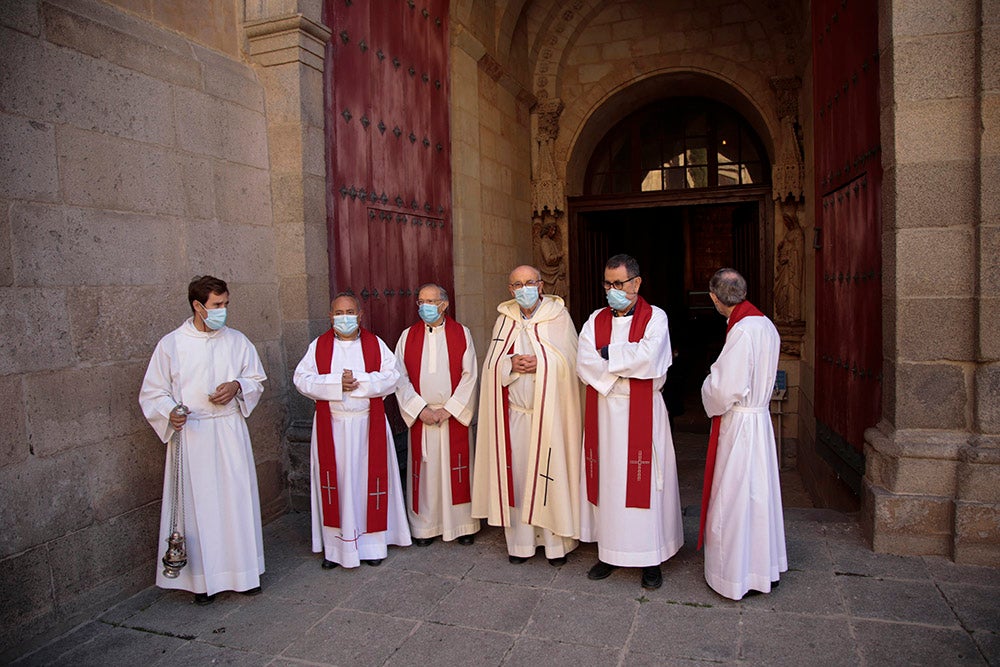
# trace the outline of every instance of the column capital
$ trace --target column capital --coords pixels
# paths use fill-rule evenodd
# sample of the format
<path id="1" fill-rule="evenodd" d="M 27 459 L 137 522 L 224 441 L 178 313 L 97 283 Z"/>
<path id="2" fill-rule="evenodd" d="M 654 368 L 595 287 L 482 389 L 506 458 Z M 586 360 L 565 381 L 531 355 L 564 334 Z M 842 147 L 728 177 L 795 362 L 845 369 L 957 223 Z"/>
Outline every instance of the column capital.
<path id="1" fill-rule="evenodd" d="M 243 24 L 244 33 L 248 42 L 248 53 L 253 63 L 267 67 L 299 62 L 321 72 L 324 68 L 325 45 L 331 36 L 331 30 L 299 13 L 248 21 Z"/>

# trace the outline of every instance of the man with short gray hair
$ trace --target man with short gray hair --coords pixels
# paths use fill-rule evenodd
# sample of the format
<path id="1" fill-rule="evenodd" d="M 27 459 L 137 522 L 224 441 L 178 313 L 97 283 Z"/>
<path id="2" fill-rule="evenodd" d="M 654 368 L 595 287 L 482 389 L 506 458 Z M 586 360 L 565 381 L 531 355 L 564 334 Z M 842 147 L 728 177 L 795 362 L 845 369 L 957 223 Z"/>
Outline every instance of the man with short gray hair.
<path id="1" fill-rule="evenodd" d="M 788 571 L 775 440 L 768 407 L 776 373 L 781 339 L 772 322 L 746 300 L 747 286 L 745 279 L 734 269 L 722 268 L 710 280 L 710 296 L 717 311 L 728 319 L 725 345 L 702 387 L 702 399 L 706 412 L 713 420 L 706 465 L 699 544 L 705 544 L 705 577 L 709 586 L 724 597 L 738 600 L 750 592 L 768 593 L 778 583 L 780 572 Z"/>

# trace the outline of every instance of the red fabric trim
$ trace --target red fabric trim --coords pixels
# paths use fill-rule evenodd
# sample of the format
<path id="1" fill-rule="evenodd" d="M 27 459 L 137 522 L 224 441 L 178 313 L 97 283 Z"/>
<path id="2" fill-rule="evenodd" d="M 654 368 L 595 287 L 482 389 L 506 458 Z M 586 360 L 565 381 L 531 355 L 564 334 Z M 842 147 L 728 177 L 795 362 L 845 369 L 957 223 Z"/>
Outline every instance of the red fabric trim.
<path id="1" fill-rule="evenodd" d="M 699 534 L 697 549 L 701 549 L 704 542 L 705 529 L 714 476 L 714 471 L 721 426 L 721 414 L 713 417 L 706 459 L 705 477 L 703 485 L 703 494 L 701 508 Z M 746 317 L 763 316 L 763 313 L 747 300 L 736 305 L 729 317 L 726 331 L 727 335 L 739 321 Z"/>
<path id="2" fill-rule="evenodd" d="M 323 525 L 329 527 L 340 528 L 339 496 L 337 470 L 330 406 L 329 402 L 318 400 L 316 404 L 316 428 L 318 461 L 320 469 L 321 502 Z M 319 374 L 329 374 L 332 360 L 334 333 L 332 329 L 319 337 L 314 356 Z"/>
<path id="3" fill-rule="evenodd" d="M 653 381 L 649 379 L 639 379 L 629 378 L 630 396 L 629 404 L 628 465 L 635 465 L 636 475 L 628 474 L 626 484 L 626 507 L 649 509 L 651 498 L 651 481 L 653 476 L 652 419 Z M 599 437 L 598 404 L 598 391 L 588 384 L 586 402 L 584 449 L 588 502 L 598 505 L 599 471 L 598 441 Z M 638 297 L 630 326 L 628 341 L 633 343 L 641 340 L 652 315 L 652 308 L 642 297 Z M 595 347 L 599 350 L 611 343 L 612 313 L 610 308 L 604 308 L 596 315 L 594 325 Z M 643 464 L 650 466 L 647 474 L 643 473 Z"/>
<path id="4" fill-rule="evenodd" d="M 456 505 L 471 502 L 471 489 L 469 448 L 469 429 L 455 418 L 449 418 L 449 431 L 452 504 Z M 462 361 L 467 345 L 463 327 L 453 319 L 445 317 L 444 325 L 448 352 L 451 389 L 453 393 L 462 377 Z M 424 323 L 416 323 L 409 330 L 404 351 L 404 364 L 415 391 L 420 394 L 420 373 L 422 366 L 422 355 L 426 329 Z M 410 463 L 412 495 L 411 506 L 414 513 L 419 513 L 419 480 L 422 463 L 421 457 L 423 424 L 418 417 L 410 429 Z"/>
<path id="5" fill-rule="evenodd" d="M 381 532 L 387 529 L 388 490 L 387 438 L 385 431 L 385 415 L 383 398 L 369 398 L 368 477 L 368 497 L 366 521 L 366 532 Z M 316 401 L 317 444 L 321 485 L 326 479 L 337 480 L 337 468 L 330 407 L 329 401 Z M 321 504 L 323 512 L 323 526 L 340 528 L 339 489 L 335 486 L 331 489 L 321 489 Z M 377 372 L 381 366 L 381 350 L 376 336 L 363 328 L 360 336 L 366 372 Z M 335 339 L 334 331 L 330 330 L 319 337 L 316 348 L 317 371 L 321 374 L 330 374 Z"/>

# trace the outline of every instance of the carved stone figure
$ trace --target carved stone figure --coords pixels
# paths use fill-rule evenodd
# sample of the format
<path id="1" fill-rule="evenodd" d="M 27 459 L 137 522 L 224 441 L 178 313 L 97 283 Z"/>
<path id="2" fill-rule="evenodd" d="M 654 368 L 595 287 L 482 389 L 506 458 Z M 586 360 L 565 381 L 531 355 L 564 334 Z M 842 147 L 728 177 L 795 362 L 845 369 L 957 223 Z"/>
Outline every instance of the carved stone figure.
<path id="1" fill-rule="evenodd" d="M 555 294 L 564 298 L 568 298 L 567 264 L 565 258 L 565 252 L 562 245 L 559 225 L 555 222 L 547 222 L 536 225 L 537 233 L 537 245 L 540 259 L 539 269 L 546 284 L 546 292 Z"/>
<path id="2" fill-rule="evenodd" d="M 801 295 L 804 234 L 798 220 L 798 206 L 794 203 L 782 205 L 782 216 L 785 228 L 784 237 L 777 247 L 776 258 L 775 293 L 774 297 L 776 320 L 783 322 L 793 322 L 801 320 Z"/>

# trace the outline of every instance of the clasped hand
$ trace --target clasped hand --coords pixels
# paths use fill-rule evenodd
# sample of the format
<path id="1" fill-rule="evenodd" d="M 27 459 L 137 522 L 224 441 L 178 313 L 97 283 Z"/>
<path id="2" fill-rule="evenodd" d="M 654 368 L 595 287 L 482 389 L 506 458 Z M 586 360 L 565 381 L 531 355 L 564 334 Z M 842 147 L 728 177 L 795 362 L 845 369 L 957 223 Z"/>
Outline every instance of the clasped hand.
<path id="1" fill-rule="evenodd" d="M 342 377 L 342 391 L 345 393 L 352 391 L 358 388 L 360 384 L 358 380 L 354 378 L 353 373 L 351 369 L 344 369 Z"/>
<path id="2" fill-rule="evenodd" d="M 436 425 L 444 422 L 450 417 L 450 413 L 446 409 L 442 408 L 433 409 L 429 406 L 425 406 L 421 411 L 418 416 L 422 423 L 429 425 Z"/>
<path id="3" fill-rule="evenodd" d="M 528 355 L 516 354 L 511 357 L 512 372 L 521 373 L 535 373 L 537 368 L 537 357 L 534 355 Z"/>

